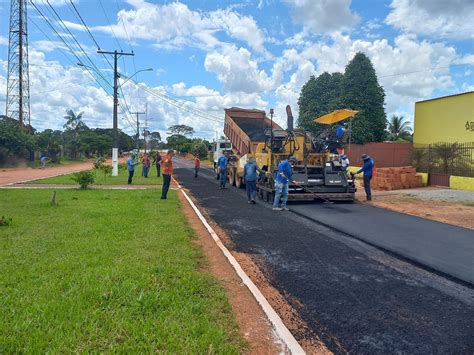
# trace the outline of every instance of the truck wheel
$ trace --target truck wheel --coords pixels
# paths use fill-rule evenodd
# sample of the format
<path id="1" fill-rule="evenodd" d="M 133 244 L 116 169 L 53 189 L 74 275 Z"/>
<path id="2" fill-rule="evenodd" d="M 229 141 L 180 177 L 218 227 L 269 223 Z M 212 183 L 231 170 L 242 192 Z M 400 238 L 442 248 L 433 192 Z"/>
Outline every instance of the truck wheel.
<path id="1" fill-rule="evenodd" d="M 229 171 L 228 177 L 229 185 L 231 186 L 235 186 L 236 174 L 236 170 L 235 168 L 231 168 Z"/>

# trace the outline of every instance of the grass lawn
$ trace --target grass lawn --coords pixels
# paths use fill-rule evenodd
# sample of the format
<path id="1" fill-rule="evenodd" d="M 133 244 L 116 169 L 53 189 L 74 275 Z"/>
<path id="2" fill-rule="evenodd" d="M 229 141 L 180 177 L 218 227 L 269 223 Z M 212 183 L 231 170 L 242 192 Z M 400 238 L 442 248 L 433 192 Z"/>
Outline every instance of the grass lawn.
<path id="1" fill-rule="evenodd" d="M 167 201 L 159 201 L 160 190 L 79 190 L 69 189 L 57 191 L 58 206 L 49 205 L 53 189 L 29 190 L 1 190 L 0 214 L 12 219 L 11 225 L 0 227 L 0 353 L 142 352 L 187 353 L 238 353 L 245 347 L 224 291 L 206 270 L 206 261 L 200 250 L 193 242 L 194 235 L 181 212 L 176 192 L 171 190 Z"/>
<path id="2" fill-rule="evenodd" d="M 95 173 L 95 185 L 126 185 L 128 178 L 128 171 L 125 169 L 119 169 L 119 175 L 115 177 L 111 176 L 104 177 L 104 175 L 99 169 Z M 136 165 L 133 180 L 133 185 L 153 185 L 162 184 L 162 177 L 157 177 L 156 169 L 154 166 L 150 168 L 149 173 L 147 178 L 141 176 L 142 172 L 142 165 Z M 76 184 L 72 179 L 71 181 L 72 174 L 67 174 L 69 175 L 65 175 L 39 180 L 32 181 L 29 183 L 40 184 Z"/>

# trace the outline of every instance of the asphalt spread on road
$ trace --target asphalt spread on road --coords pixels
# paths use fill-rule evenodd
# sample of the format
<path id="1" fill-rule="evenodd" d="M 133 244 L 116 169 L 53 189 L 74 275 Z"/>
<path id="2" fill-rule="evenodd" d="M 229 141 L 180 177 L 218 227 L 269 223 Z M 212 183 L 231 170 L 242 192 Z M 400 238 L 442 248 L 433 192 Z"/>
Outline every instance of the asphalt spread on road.
<path id="1" fill-rule="evenodd" d="M 336 353 L 471 353 L 474 349 L 474 310 L 473 303 L 466 302 L 452 293 L 443 292 L 442 288 L 432 287 L 421 278 L 389 266 L 391 257 L 387 254 L 382 262 L 340 240 L 338 235 L 321 224 L 309 221 L 291 212 L 274 212 L 260 201 L 257 205 L 248 205 L 243 190 L 232 188 L 220 191 L 211 170 L 201 169 L 200 176 L 195 179 L 189 163 L 179 160 L 175 172 L 179 182 L 190 191 L 199 204 L 216 223 L 227 232 L 232 241 L 228 248 L 251 256 L 271 283 L 299 313 L 300 317 L 308 324 L 310 331 L 295 334 L 297 341 L 316 333 L 330 350 Z M 341 222 L 349 214 L 354 205 L 350 205 L 349 212 L 340 213 Z M 472 288 L 463 291 L 472 300 L 474 295 Z"/>

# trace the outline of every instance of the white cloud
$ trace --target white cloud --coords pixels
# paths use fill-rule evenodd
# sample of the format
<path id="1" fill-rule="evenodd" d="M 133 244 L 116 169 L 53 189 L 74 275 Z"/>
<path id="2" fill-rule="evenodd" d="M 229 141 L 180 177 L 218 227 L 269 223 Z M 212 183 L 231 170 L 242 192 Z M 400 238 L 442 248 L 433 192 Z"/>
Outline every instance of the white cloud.
<path id="1" fill-rule="evenodd" d="M 296 104 L 302 85 L 308 80 L 310 75 L 318 75 L 325 71 L 332 72 L 344 72 L 345 66 L 358 51 L 364 52 L 371 60 L 376 70 L 380 84 L 384 87 L 386 94 L 386 109 L 388 114 L 404 111 L 412 114 L 415 100 L 430 98 L 434 90 L 454 90 L 455 86 L 448 69 L 426 70 L 430 68 L 447 67 L 464 57 L 458 56 L 454 48 L 443 43 L 434 43 L 427 41 L 419 41 L 416 37 L 408 35 L 399 35 L 392 46 L 386 39 L 370 41 L 366 40 L 353 40 L 348 36 L 336 33 L 331 36 L 331 44 L 319 42 L 307 46 L 299 52 L 295 50 L 287 50 L 281 58 L 274 64 L 274 72 L 292 72 L 289 80 L 277 87 L 276 92 L 278 100 L 279 114 L 283 116 L 285 104 L 290 104 L 295 112 L 297 108 Z M 402 75 L 393 75 L 413 72 L 417 73 Z M 471 59 L 467 56 L 464 60 Z M 291 69 L 296 65 L 296 70 Z"/>
<path id="2" fill-rule="evenodd" d="M 448 1 L 438 0 L 393 0 L 390 6 L 392 9 L 384 22 L 404 31 L 439 38 L 474 39 L 474 28 L 473 24 L 474 12 L 474 1 L 470 0 L 452 0 Z"/>
<path id="3" fill-rule="evenodd" d="M 203 49 L 212 49 L 222 43 L 215 35 L 219 32 L 224 32 L 232 39 L 243 41 L 253 49 L 261 53 L 265 53 L 264 43 L 265 37 L 254 18 L 249 16 L 244 16 L 235 11 L 235 7 L 208 12 L 193 11 L 185 4 L 178 1 L 167 4 L 154 4 L 140 0 L 130 0 L 129 3 L 135 8 L 130 10 L 121 10 L 117 15 L 117 24 L 112 26 L 113 32 L 120 38 L 127 38 L 127 34 L 119 21 L 123 20 L 131 39 L 141 39 L 154 41 L 157 48 L 176 49 L 187 47 L 199 47 Z M 108 33 L 112 33 L 111 26 L 98 26 L 91 29 Z M 75 29 L 83 30 L 80 25 L 76 24 Z"/>
<path id="4" fill-rule="evenodd" d="M 257 61 L 251 59 L 251 54 L 246 48 L 238 48 L 234 46 L 226 46 L 219 52 L 215 51 L 207 54 L 204 63 L 205 69 L 216 74 L 218 79 L 223 83 L 225 91 L 238 91 L 250 93 L 266 91 L 272 87 L 272 79 L 267 75 L 265 71 L 259 69 Z"/>
<path id="5" fill-rule="evenodd" d="M 351 3 L 351 0 L 284 0 L 293 10 L 293 16 L 296 22 L 304 26 L 305 29 L 315 33 L 321 33 L 337 31 L 350 28 L 357 24 L 360 20 L 359 15 L 353 12 L 350 7 Z"/>
<path id="6" fill-rule="evenodd" d="M 9 43 L 9 42 L 8 38 L 4 37 L 0 35 L 0 45 L 8 45 Z"/>

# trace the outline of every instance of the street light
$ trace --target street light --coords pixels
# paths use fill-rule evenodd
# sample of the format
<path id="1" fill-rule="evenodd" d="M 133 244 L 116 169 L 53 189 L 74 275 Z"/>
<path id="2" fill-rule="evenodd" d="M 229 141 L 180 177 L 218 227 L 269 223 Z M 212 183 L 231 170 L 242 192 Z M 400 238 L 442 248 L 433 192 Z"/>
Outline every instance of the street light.
<path id="1" fill-rule="evenodd" d="M 114 83 L 113 87 L 114 91 L 113 96 L 114 100 L 113 115 L 113 136 L 112 159 L 112 176 L 118 176 L 118 140 L 118 124 L 117 120 L 118 102 L 118 88 L 125 84 L 129 80 L 140 72 L 147 71 L 152 71 L 153 68 L 144 69 L 136 72 L 120 85 L 118 83 L 118 79 L 120 75 L 117 70 L 117 55 L 124 55 L 127 53 L 122 53 L 114 52 L 115 55 L 114 60 Z M 77 63 L 77 65 L 83 67 L 94 70 L 87 66 L 82 63 Z"/>
<path id="2" fill-rule="evenodd" d="M 139 73 L 142 72 L 149 71 L 153 71 L 153 68 L 146 68 L 148 69 L 143 69 L 136 72 L 125 80 L 124 82 L 119 85 L 119 86 L 123 86 L 124 84 L 130 80 Z M 119 77 L 121 76 L 118 72 Z"/>

